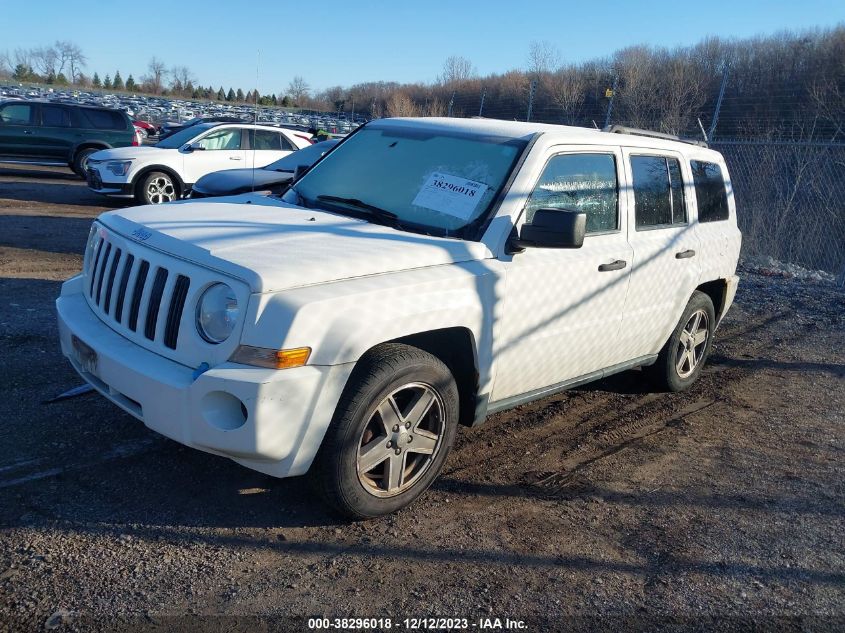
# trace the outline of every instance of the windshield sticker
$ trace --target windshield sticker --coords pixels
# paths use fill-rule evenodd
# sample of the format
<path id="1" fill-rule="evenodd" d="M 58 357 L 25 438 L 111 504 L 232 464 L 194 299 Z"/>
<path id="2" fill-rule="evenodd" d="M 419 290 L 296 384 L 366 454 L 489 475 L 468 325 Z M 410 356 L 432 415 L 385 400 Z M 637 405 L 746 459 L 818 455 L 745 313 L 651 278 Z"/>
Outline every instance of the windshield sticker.
<path id="1" fill-rule="evenodd" d="M 478 204 L 488 188 L 485 184 L 460 177 L 439 172 L 433 172 L 429 177 L 412 202 L 413 205 L 427 208 L 438 212 L 468 220 L 472 217 Z"/>

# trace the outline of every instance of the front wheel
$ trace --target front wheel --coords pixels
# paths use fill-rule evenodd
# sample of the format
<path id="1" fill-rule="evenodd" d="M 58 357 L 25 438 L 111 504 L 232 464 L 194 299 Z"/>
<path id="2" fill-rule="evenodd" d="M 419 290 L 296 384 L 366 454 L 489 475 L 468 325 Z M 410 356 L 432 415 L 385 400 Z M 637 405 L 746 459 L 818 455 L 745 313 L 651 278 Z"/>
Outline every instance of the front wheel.
<path id="1" fill-rule="evenodd" d="M 458 417 L 458 388 L 447 366 L 434 356 L 416 348 L 399 344 L 387 344 L 370 352 L 361 359 L 343 393 L 312 470 L 312 476 L 318 491 L 332 508 L 353 519 L 370 518 L 394 512 L 410 504 L 425 491 L 438 475 L 454 441 Z"/>
<path id="2" fill-rule="evenodd" d="M 87 148 L 78 151 L 74 157 L 72 165 L 73 170 L 80 178 L 87 179 L 87 169 L 88 161 L 91 155 L 101 150 L 97 148 Z"/>
<path id="3" fill-rule="evenodd" d="M 699 376 L 710 352 L 715 328 L 715 311 L 712 301 L 708 295 L 699 291 L 695 291 L 689 301 L 676 327 L 661 351 L 655 364 L 648 369 L 658 386 L 673 392 L 683 391 L 692 385 Z"/>
<path id="4" fill-rule="evenodd" d="M 144 176 L 140 183 L 136 192 L 136 200 L 141 204 L 159 204 L 173 201 L 179 197 L 177 186 L 170 175 L 163 172 L 155 171 Z"/>

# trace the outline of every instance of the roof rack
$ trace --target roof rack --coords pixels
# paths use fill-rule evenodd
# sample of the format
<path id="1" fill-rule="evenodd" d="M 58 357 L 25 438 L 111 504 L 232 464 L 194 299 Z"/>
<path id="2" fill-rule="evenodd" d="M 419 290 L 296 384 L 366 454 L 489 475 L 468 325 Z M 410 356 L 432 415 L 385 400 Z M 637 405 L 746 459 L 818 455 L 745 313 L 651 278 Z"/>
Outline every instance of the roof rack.
<path id="1" fill-rule="evenodd" d="M 707 142 L 699 140 L 684 138 L 675 135 L 653 131 L 635 128 L 615 124 L 603 128 L 602 132 L 626 134 L 665 139 L 669 140 L 682 142 L 707 148 L 708 146 Z"/>

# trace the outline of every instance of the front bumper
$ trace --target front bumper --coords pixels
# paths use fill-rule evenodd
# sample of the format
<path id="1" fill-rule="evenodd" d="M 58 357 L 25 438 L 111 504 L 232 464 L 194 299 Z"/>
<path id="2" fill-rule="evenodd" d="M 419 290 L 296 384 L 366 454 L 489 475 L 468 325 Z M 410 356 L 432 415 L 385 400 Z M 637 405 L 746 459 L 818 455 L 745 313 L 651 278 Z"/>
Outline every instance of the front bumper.
<path id="1" fill-rule="evenodd" d="M 90 189 L 96 193 L 112 197 L 131 198 L 134 196 L 132 182 L 109 182 L 103 181 L 99 172 L 96 168 L 89 166 L 86 173 L 86 181 Z"/>
<path id="2" fill-rule="evenodd" d="M 82 293 L 82 278 L 78 276 L 66 282 L 57 301 L 58 321 L 62 352 L 81 376 L 107 398 L 143 422 L 149 428 L 188 446 L 230 458 L 247 467 L 277 477 L 301 475 L 307 471 L 319 447 L 353 365 L 309 366 L 284 370 L 271 370 L 226 362 L 195 377 L 196 370 L 160 356 L 137 345 L 110 329 L 90 309 Z"/>

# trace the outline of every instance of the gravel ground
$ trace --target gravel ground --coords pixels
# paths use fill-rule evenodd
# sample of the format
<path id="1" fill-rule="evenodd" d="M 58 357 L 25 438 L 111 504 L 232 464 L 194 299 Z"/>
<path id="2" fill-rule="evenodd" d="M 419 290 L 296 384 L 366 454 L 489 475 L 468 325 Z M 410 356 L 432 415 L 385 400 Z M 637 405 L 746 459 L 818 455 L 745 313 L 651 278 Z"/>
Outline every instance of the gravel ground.
<path id="1" fill-rule="evenodd" d="M 441 479 L 417 504 L 394 516 L 357 524 L 338 520 L 312 497 L 305 478 L 275 480 L 160 437 L 95 394 L 46 405 L 43 401 L 82 382 L 59 354 L 53 305 L 61 280 L 77 272 L 90 220 L 109 205 L 63 169 L 0 169 L 0 631 L 61 630 L 303 630 L 309 616 L 393 618 L 393 630 L 409 630 L 403 618 L 468 617 L 468 628 L 483 628 L 486 618 L 523 620 L 529 630 L 766 630 L 827 631 L 845 628 L 845 388 L 845 294 L 831 284 L 744 271 L 736 303 L 720 328 L 709 366 L 696 386 L 683 394 L 650 393 L 636 370 L 495 416 L 479 429 L 462 429 Z"/>

